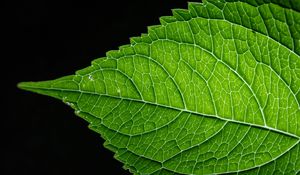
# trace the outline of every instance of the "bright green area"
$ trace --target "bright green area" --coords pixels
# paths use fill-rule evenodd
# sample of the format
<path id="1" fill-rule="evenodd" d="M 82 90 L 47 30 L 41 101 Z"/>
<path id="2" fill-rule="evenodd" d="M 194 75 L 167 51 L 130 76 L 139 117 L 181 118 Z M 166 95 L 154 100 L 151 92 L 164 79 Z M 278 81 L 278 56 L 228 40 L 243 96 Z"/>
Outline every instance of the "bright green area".
<path id="1" fill-rule="evenodd" d="M 139 37 L 131 38 L 131 45 L 121 46 L 119 51 L 109 51 L 106 57 L 95 60 L 90 67 L 79 71 L 74 75 L 50 81 L 33 83 L 21 83 L 18 87 L 60 99 L 76 110 L 76 114 L 89 122 L 89 127 L 100 134 L 105 140 L 106 147 L 116 153 L 115 157 L 124 163 L 124 167 L 137 174 L 222 174 L 226 173 L 241 174 L 296 174 L 300 172 L 300 40 L 300 1 L 273 1 L 252 0 L 225 2 L 209 0 L 202 3 L 189 3 L 189 10 L 173 9 L 173 16 L 164 17 L 160 19 L 162 25 L 149 27 L 149 32 Z"/>

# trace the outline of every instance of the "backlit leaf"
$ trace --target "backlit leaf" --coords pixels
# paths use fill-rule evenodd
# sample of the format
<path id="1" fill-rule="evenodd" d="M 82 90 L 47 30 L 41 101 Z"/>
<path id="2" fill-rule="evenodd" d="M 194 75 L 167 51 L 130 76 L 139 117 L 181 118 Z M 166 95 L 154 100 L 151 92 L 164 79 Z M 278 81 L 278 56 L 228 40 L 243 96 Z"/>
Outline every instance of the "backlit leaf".
<path id="1" fill-rule="evenodd" d="M 173 16 L 160 17 L 161 25 L 149 27 L 148 34 L 131 38 L 130 45 L 121 46 L 118 51 L 108 51 L 106 57 L 94 60 L 91 66 L 77 72 L 73 75 L 50 81 L 19 83 L 20 88 L 60 99 L 75 109 L 77 115 L 88 121 L 91 129 L 99 133 L 106 140 L 105 146 L 114 152 L 117 159 L 123 162 L 125 168 L 136 174 L 224 174 L 228 173 L 239 174 L 296 174 L 300 172 L 300 102 L 300 1 L 296 0 L 285 1 L 275 0 L 245 0 L 241 1 L 231 0 L 208 0 L 202 3 L 188 3 L 188 10 L 178 9 L 173 10 Z"/>

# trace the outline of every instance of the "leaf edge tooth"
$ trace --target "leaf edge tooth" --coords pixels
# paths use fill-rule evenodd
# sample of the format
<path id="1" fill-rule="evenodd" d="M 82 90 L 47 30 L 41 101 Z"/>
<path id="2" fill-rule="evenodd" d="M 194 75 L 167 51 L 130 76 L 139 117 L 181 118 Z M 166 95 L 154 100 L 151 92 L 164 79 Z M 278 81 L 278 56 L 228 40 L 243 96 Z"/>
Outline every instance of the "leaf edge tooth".
<path id="1" fill-rule="evenodd" d="M 116 59 L 122 56 L 123 56 L 122 52 L 119 51 L 121 50 L 111 50 L 107 52 L 106 53 L 106 57 L 109 58 L 115 58 Z"/>
<path id="2" fill-rule="evenodd" d="M 132 36 L 134 37 L 130 37 L 130 42 L 131 46 L 133 46 L 138 43 L 141 42 L 141 37 L 139 36 Z"/>
<path id="3" fill-rule="evenodd" d="M 176 21 L 187 21 L 191 19 L 192 17 L 190 13 L 190 10 L 188 9 L 174 8 L 176 9 L 172 9 L 172 13 L 175 18 L 178 20 Z"/>
<path id="4" fill-rule="evenodd" d="M 173 16 L 163 16 L 159 18 L 160 23 L 164 26 L 170 23 L 175 22 L 178 20 Z"/>

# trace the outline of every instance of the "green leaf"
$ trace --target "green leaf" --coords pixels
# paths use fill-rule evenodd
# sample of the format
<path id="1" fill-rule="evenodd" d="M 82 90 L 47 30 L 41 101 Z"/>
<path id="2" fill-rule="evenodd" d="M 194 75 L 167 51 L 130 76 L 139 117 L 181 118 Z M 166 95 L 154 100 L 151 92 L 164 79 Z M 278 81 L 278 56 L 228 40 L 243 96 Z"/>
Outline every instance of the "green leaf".
<path id="1" fill-rule="evenodd" d="M 296 0 L 285 1 L 277 0 L 266 1 L 258 0 L 208 0 L 203 3 L 189 3 L 188 10 L 177 9 L 172 11 L 174 15 L 160 18 L 161 25 L 149 27 L 148 34 L 132 38 L 130 45 L 122 46 L 118 51 L 109 51 L 105 57 L 93 61 L 91 66 L 77 72 L 73 75 L 50 81 L 19 83 L 20 88 L 60 99 L 75 109 L 77 115 L 89 122 L 89 127 L 106 139 L 105 146 L 114 152 L 116 158 L 124 163 L 124 167 L 135 174 L 264 174 L 298 174 L 300 170 L 300 57 L 300 2 Z"/>

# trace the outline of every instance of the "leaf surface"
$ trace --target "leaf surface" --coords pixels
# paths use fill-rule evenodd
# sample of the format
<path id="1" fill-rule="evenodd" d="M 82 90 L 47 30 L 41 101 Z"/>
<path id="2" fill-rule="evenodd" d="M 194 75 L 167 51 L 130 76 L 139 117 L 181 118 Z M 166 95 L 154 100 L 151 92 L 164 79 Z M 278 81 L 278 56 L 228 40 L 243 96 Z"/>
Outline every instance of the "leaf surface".
<path id="1" fill-rule="evenodd" d="M 91 129 L 99 133 L 106 140 L 105 146 L 114 152 L 117 159 L 123 162 L 125 168 L 136 174 L 274 174 L 296 174 L 300 172 L 300 57 L 300 1 L 279 1 L 274 0 L 266 2 L 251 0 L 238 1 L 234 0 L 221 1 L 215 0 L 208 0 L 202 3 L 189 3 L 188 10 L 178 9 L 173 10 L 173 16 L 160 17 L 161 25 L 149 27 L 148 34 L 131 38 L 131 44 L 123 46 L 118 50 L 107 52 L 106 57 L 94 60 L 91 66 L 77 72 L 73 75 L 49 81 L 19 83 L 20 88 L 60 99 L 75 109 L 77 115 L 88 121 Z"/>

